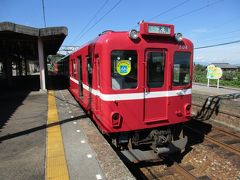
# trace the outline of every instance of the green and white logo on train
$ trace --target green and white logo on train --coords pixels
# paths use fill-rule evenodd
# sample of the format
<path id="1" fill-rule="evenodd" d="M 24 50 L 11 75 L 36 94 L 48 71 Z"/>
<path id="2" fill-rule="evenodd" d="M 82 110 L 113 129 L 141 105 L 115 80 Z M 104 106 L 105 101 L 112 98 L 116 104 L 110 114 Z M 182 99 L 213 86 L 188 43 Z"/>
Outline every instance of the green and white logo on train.
<path id="1" fill-rule="evenodd" d="M 121 60 L 117 63 L 117 67 L 116 67 L 118 74 L 122 75 L 123 76 L 124 76 L 130 73 L 131 69 L 131 62 L 128 60 Z"/>

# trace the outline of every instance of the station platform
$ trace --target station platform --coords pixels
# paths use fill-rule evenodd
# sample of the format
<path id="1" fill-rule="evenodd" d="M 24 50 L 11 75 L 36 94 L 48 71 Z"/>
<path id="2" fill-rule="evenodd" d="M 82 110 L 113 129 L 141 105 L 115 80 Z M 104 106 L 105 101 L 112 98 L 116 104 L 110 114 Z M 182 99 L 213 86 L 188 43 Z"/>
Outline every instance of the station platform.
<path id="1" fill-rule="evenodd" d="M 240 93 L 240 89 L 236 88 L 229 88 L 219 87 L 219 88 L 211 86 L 209 87 L 206 86 L 208 85 L 197 83 L 193 83 L 192 89 L 193 93 L 197 94 L 212 95 L 220 95 L 227 94 Z"/>
<path id="2" fill-rule="evenodd" d="M 98 179 L 135 179 L 111 147 L 75 100 L 67 90 L 58 90 L 60 91 L 18 92 L 1 94 L 0 99 L 0 161 L 1 159 L 0 168 L 1 179 L 7 180 L 14 179 Z"/>

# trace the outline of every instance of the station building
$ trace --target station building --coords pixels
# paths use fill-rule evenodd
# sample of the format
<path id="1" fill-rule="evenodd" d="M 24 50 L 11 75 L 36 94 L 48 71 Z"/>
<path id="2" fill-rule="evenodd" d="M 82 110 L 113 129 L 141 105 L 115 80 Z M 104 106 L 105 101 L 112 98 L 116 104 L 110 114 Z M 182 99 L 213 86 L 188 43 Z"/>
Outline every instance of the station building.
<path id="1" fill-rule="evenodd" d="M 56 54 L 63 42 L 68 33 L 68 29 L 65 27 L 56 27 L 38 28 L 26 26 L 10 22 L 0 22 L 0 90 L 17 89 L 23 89 L 40 90 L 38 89 L 46 90 L 48 87 L 48 81 L 49 77 L 47 71 L 47 59 L 48 55 Z"/>
<path id="2" fill-rule="evenodd" d="M 240 68 L 238 66 L 229 64 L 230 63 L 211 63 L 217 67 L 219 67 L 224 71 L 236 71 Z"/>

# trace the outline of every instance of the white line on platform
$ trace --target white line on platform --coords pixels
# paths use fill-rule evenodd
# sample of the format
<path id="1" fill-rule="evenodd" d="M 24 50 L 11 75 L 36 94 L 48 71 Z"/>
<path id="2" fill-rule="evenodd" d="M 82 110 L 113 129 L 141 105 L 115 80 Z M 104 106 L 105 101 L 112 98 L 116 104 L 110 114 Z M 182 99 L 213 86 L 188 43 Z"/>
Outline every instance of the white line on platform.
<path id="1" fill-rule="evenodd" d="M 92 155 L 91 154 L 87 154 L 88 159 L 89 158 L 92 158 Z"/>
<path id="2" fill-rule="evenodd" d="M 71 116 L 71 118 L 74 118 L 74 116 Z"/>
<path id="3" fill-rule="evenodd" d="M 101 180 L 102 178 L 103 177 L 99 174 L 96 175 L 97 180 Z"/>
<path id="4" fill-rule="evenodd" d="M 85 140 L 81 140 L 81 143 L 85 143 Z"/>
<path id="5" fill-rule="evenodd" d="M 74 120 L 73 124 L 77 124 L 76 120 L 75 122 Z"/>

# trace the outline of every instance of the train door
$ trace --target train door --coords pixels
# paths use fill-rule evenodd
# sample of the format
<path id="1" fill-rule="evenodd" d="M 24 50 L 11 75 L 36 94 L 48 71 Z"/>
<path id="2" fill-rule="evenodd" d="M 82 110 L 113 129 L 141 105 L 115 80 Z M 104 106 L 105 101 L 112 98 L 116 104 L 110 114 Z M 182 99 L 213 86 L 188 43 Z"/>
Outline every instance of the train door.
<path id="1" fill-rule="evenodd" d="M 96 88 L 99 92 L 100 90 L 100 60 L 98 56 L 95 60 L 96 68 L 96 79 L 97 83 Z M 97 113 L 98 112 L 102 111 L 100 109 L 100 104 L 101 102 L 99 96 L 95 96 L 96 99 L 95 104 Z"/>
<path id="2" fill-rule="evenodd" d="M 89 87 L 87 98 L 88 99 L 87 104 L 88 109 L 90 109 L 92 104 L 92 69 L 93 71 L 92 66 L 92 57 L 88 55 L 86 56 L 87 70 L 87 83 Z"/>
<path id="3" fill-rule="evenodd" d="M 167 119 L 167 105 L 168 101 L 167 92 L 166 74 L 168 74 L 165 72 L 166 66 L 166 50 L 162 49 L 155 50 L 148 49 L 145 54 L 145 74 L 144 107 L 144 122 L 147 123 L 155 123 L 168 120 Z"/>
<path id="4" fill-rule="evenodd" d="M 83 86 L 82 79 L 83 75 L 82 70 L 82 57 L 80 56 L 78 56 L 78 72 L 79 86 L 79 96 L 82 100 L 83 98 Z"/>
<path id="5" fill-rule="evenodd" d="M 171 81 L 173 91 L 178 91 L 177 96 L 169 98 L 169 106 L 172 110 L 170 111 L 169 112 L 169 116 L 174 115 L 175 115 L 173 110 L 174 108 L 175 112 L 178 112 L 179 117 L 183 116 L 180 114 L 190 115 L 191 90 L 191 86 L 192 72 L 191 73 L 192 65 L 192 56 L 190 52 L 175 52 L 174 55 L 173 59 L 172 76 L 172 83 Z"/>

